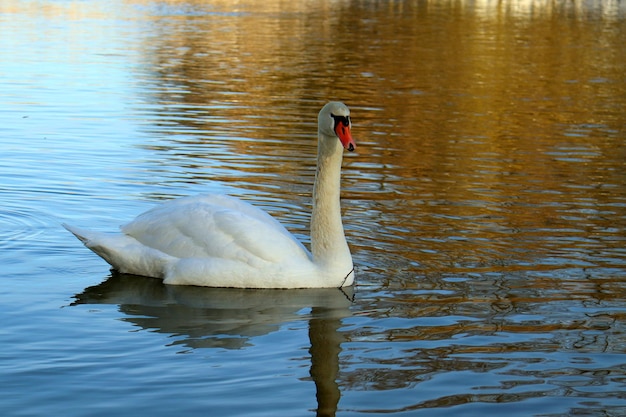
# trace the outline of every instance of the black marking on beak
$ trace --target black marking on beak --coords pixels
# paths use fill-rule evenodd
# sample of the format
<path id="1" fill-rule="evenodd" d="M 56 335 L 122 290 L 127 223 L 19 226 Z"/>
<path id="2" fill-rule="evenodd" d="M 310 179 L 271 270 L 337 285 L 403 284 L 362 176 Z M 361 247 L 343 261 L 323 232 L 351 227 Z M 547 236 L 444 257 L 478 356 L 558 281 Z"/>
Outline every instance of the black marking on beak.
<path id="1" fill-rule="evenodd" d="M 337 116 L 333 114 L 331 114 L 332 119 L 333 117 L 334 123 L 333 130 L 336 131 L 337 127 L 340 123 L 344 125 L 345 126 L 350 126 L 350 116 Z"/>

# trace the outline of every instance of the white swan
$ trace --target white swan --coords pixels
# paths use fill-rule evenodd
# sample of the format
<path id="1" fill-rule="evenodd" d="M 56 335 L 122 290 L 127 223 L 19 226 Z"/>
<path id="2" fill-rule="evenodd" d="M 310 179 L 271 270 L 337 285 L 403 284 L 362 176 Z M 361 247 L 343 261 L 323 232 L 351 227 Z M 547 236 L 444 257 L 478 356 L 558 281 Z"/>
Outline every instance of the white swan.
<path id="1" fill-rule="evenodd" d="M 117 270 L 124 273 L 162 278 L 166 284 L 248 288 L 314 288 L 351 286 L 354 281 L 354 270 L 351 255 L 344 234 L 340 210 L 340 176 L 343 148 L 353 152 L 355 143 L 351 135 L 350 113 L 348 107 L 339 102 L 330 102 L 323 107 L 318 116 L 318 155 L 311 221 L 311 253 L 276 220 L 264 211 L 236 198 L 220 195 L 203 195 L 172 200 L 141 214 L 134 220 L 121 228 L 122 233 L 112 234 L 88 231 L 64 224 L 63 226 Z"/>

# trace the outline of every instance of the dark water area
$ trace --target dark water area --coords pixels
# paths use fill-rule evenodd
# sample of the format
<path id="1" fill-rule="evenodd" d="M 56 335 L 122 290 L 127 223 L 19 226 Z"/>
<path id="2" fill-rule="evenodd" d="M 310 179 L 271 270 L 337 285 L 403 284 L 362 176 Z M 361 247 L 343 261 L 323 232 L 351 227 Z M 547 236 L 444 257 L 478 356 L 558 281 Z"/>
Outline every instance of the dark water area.
<path id="1" fill-rule="evenodd" d="M 626 5 L 619 1 L 324 1 L 320 2 L 170 1 L 54 1 L 4 0 L 0 5 L 0 254 L 2 288 L 0 292 L 0 410 L 5 416 L 198 415 L 242 416 L 367 415 L 440 416 L 625 416 L 626 408 Z M 348 290 L 241 290 L 167 286 L 155 279 L 115 274 L 60 226 L 64 222 L 108 232 L 164 200 L 201 193 L 227 193 L 252 202 L 269 211 L 308 245 L 310 198 L 315 171 L 316 114 L 327 100 L 342 100 L 351 107 L 356 153 L 345 154 L 342 181 L 343 222 L 356 267 L 357 286 Z"/>

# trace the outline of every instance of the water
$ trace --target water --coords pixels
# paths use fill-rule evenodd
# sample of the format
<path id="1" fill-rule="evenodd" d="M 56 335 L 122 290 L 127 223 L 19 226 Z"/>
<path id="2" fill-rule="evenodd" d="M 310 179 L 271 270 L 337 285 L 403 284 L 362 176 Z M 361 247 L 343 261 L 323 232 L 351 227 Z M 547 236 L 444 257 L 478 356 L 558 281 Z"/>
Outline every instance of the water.
<path id="1" fill-rule="evenodd" d="M 6 0 L 0 6 L 0 262 L 2 269 L 0 352 L 0 411 L 7 416 L 193 415 L 248 416 L 276 415 L 545 416 L 626 416 L 626 307 L 626 23 L 626 9 L 620 1 L 535 2 L 531 1 L 302 2 L 96 1 L 91 2 Z M 345 157 L 342 186 L 345 228 L 356 266 L 358 285 L 353 290 L 271 291 L 168 287 L 153 279 L 118 275 L 59 226 L 63 222 L 109 231 L 162 200 L 205 192 L 224 192 L 252 201 L 273 213 L 307 244 L 317 110 L 328 99 L 341 99 L 351 106 L 358 151 Z"/>

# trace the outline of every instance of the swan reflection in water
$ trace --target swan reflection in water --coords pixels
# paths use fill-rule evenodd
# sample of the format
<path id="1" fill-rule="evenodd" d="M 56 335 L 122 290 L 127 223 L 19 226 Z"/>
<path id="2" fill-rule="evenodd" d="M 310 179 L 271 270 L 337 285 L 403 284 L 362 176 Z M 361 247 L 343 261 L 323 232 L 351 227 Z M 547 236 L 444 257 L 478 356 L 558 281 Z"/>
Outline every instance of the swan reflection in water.
<path id="1" fill-rule="evenodd" d="M 330 288 L 290 290 L 216 288 L 166 285 L 159 279 L 127 275 L 114 272 L 112 276 L 100 284 L 86 288 L 83 292 L 74 296 L 75 300 L 71 305 L 90 304 L 107 304 L 118 305 L 121 312 L 128 316 L 123 319 L 141 328 L 178 336 L 173 345 L 179 344 L 192 348 L 215 348 L 238 349 L 251 345 L 250 339 L 276 331 L 286 322 L 302 320 L 304 309 L 309 317 L 309 332 L 311 361 L 310 374 L 315 383 L 318 406 L 317 416 L 334 416 L 340 397 L 340 391 L 336 381 L 339 368 L 339 357 L 343 337 L 338 330 L 342 324 L 342 319 L 350 315 L 349 307 L 352 303 L 353 288 Z"/>

